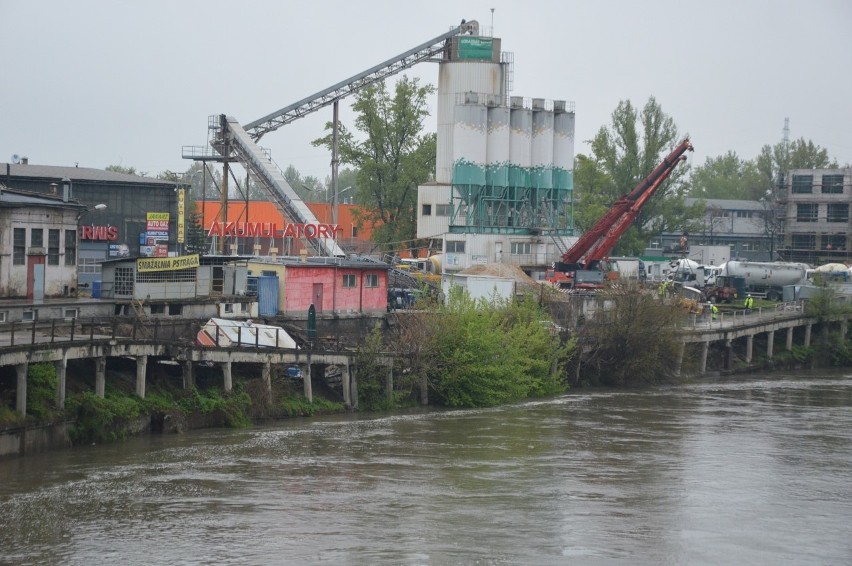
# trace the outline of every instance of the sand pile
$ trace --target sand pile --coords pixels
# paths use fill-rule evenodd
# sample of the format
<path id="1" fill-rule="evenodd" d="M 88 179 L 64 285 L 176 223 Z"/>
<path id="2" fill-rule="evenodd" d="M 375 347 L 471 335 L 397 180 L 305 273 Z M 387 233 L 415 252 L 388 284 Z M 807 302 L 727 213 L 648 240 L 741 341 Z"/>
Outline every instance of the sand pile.
<path id="1" fill-rule="evenodd" d="M 500 277 L 516 281 L 516 288 L 517 292 L 535 292 L 539 290 L 540 284 L 523 272 L 523 270 L 516 266 L 495 263 L 489 264 L 478 264 L 461 271 L 460 274 L 469 275 L 478 275 Z"/>

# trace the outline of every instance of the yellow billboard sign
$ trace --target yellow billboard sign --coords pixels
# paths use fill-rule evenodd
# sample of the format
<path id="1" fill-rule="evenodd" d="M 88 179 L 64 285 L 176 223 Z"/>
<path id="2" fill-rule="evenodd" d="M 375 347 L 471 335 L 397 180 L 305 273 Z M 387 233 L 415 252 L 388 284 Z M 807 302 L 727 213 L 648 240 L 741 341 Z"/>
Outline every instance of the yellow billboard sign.
<path id="1" fill-rule="evenodd" d="M 159 258 L 141 258 L 137 259 L 137 272 L 141 273 L 145 272 L 178 270 L 183 269 L 196 268 L 200 266 L 200 258 L 199 254 L 191 254 L 193 255 Z"/>
<path id="2" fill-rule="evenodd" d="M 146 221 L 170 221 L 170 213 L 166 212 L 146 212 Z"/>

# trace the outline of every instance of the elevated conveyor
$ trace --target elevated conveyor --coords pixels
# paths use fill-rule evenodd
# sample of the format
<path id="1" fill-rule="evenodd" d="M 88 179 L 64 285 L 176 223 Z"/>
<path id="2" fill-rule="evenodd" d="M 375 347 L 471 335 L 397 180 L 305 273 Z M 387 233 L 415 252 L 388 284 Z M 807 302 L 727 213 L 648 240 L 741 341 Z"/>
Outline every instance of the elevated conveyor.
<path id="1" fill-rule="evenodd" d="M 222 154 L 225 144 L 230 148 L 230 152 L 250 170 L 264 186 L 282 213 L 296 223 L 318 225 L 319 221 L 286 180 L 278 168 L 272 161 L 252 139 L 235 118 L 221 116 L 222 127 L 218 133 L 217 148 Z M 319 255 L 335 257 L 345 257 L 345 253 L 332 237 L 318 237 L 306 240 L 313 245 Z"/>
<path id="2" fill-rule="evenodd" d="M 383 80 L 401 71 L 433 57 L 446 49 L 448 39 L 466 33 L 479 35 L 479 26 L 476 21 L 464 22 L 462 24 L 437 37 L 356 75 L 248 124 L 244 128 L 256 142 L 265 134 L 339 100 L 369 85 Z"/>

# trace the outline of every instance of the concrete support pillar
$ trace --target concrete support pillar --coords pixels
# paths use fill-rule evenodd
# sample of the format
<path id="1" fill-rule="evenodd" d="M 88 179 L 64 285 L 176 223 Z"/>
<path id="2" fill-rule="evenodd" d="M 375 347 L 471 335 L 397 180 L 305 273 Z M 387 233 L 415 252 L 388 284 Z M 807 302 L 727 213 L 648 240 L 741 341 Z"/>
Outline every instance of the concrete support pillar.
<path id="1" fill-rule="evenodd" d="M 848 329 L 848 322 L 847 320 L 843 320 L 840 322 L 840 326 L 841 340 L 845 340 Z"/>
<path id="2" fill-rule="evenodd" d="M 57 409 L 64 409 L 66 392 L 67 357 L 63 356 L 63 359 L 55 362 L 55 367 L 58 379 L 57 390 Z"/>
<path id="3" fill-rule="evenodd" d="M 26 416 L 27 398 L 27 382 L 28 362 L 15 365 L 17 377 L 16 404 L 16 409 L 21 415 Z"/>
<path id="4" fill-rule="evenodd" d="M 392 402 L 393 398 L 393 380 L 392 365 L 387 368 L 386 378 L 385 379 L 386 398 L 388 402 Z"/>
<path id="5" fill-rule="evenodd" d="M 768 331 L 767 334 L 767 358 L 771 360 L 773 358 L 774 338 L 775 331 Z"/>
<path id="6" fill-rule="evenodd" d="M 310 356 L 306 365 L 306 370 L 303 374 L 303 378 L 304 396 L 306 400 L 310 403 L 312 403 L 312 365 L 310 362 Z"/>
<path id="7" fill-rule="evenodd" d="M 271 407 L 272 401 L 271 378 L 271 360 L 266 360 L 262 367 L 262 379 L 266 393 L 267 399 L 267 405 Z"/>
<path id="8" fill-rule="evenodd" d="M 725 351 L 724 368 L 727 370 L 731 370 L 733 366 L 733 353 L 732 340 L 728 338 L 725 342 Z"/>
<path id="9" fill-rule="evenodd" d="M 358 391 L 356 374 L 350 370 L 350 397 L 353 409 L 357 409 L 358 405 Z"/>
<path id="10" fill-rule="evenodd" d="M 746 348 L 745 359 L 746 363 L 751 363 L 753 356 L 753 348 L 754 336 L 749 334 L 746 338 Z"/>
<path id="11" fill-rule="evenodd" d="M 420 390 L 420 401 L 422 406 L 426 406 L 429 404 L 428 387 L 428 381 L 425 375 L 420 378 L 419 382 Z"/>
<path id="12" fill-rule="evenodd" d="M 678 354 L 676 361 L 674 372 L 677 377 L 681 376 L 682 366 L 686 345 L 686 343 L 682 342 L 679 347 Z"/>
<path id="13" fill-rule="evenodd" d="M 787 329 L 786 342 L 786 351 L 792 351 L 793 341 L 793 333 L 794 329 L 795 328 L 791 327 Z"/>
<path id="14" fill-rule="evenodd" d="M 706 371 L 707 362 L 709 349 L 710 342 L 702 342 L 702 348 L 699 365 L 699 374 L 703 375 Z"/>
<path id="15" fill-rule="evenodd" d="M 146 376 L 148 356 L 146 354 L 141 356 L 137 356 L 136 361 L 137 364 L 136 369 L 136 392 L 137 396 L 143 399 L 145 398 L 146 380 Z"/>
<path id="16" fill-rule="evenodd" d="M 105 395 L 105 383 L 106 361 L 106 357 L 100 357 L 96 359 L 96 368 L 95 375 L 96 379 L 95 384 L 95 395 L 103 399 Z"/>
<path id="17" fill-rule="evenodd" d="M 229 361 L 222 363 L 223 377 L 223 387 L 225 392 L 229 392 L 233 390 L 232 375 L 232 363 Z"/>
<path id="18" fill-rule="evenodd" d="M 185 360 L 182 364 L 183 389 L 190 389 L 195 386 L 194 373 L 194 365 L 191 360 Z"/>
<path id="19" fill-rule="evenodd" d="M 343 392 L 344 404 L 347 409 L 351 409 L 352 407 L 350 392 L 350 368 L 349 364 L 341 366 L 341 380 Z"/>
<path id="20" fill-rule="evenodd" d="M 809 347 L 811 343 L 812 326 L 814 325 L 810 324 L 807 324 L 805 328 L 805 332 L 804 345 L 805 347 Z"/>

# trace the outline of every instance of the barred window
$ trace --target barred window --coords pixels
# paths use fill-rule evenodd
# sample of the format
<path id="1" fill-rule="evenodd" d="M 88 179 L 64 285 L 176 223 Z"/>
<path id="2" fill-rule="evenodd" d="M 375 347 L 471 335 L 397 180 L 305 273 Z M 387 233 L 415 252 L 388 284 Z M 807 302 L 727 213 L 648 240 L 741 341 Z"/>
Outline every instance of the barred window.
<path id="1" fill-rule="evenodd" d="M 792 179 L 792 192 L 799 194 L 808 194 L 813 192 L 813 175 L 794 175 Z"/>
<path id="2" fill-rule="evenodd" d="M 159 283 L 182 282 L 196 282 L 197 268 L 186 269 L 165 271 L 137 272 L 136 277 L 136 282 L 143 283 Z"/>
<path id="3" fill-rule="evenodd" d="M 26 228 L 14 228 L 13 235 L 13 265 L 23 265 L 27 262 L 25 260 L 26 244 Z"/>
<path id="4" fill-rule="evenodd" d="M 116 267 L 115 270 L 114 291 L 114 295 L 119 296 L 132 296 L 134 291 L 133 272 L 133 268 L 127 267 Z"/>
<path id="5" fill-rule="evenodd" d="M 797 215 L 796 220 L 799 222 L 816 222 L 818 217 L 818 204 L 813 203 L 797 204 Z"/>
<path id="6" fill-rule="evenodd" d="M 811 250 L 815 249 L 816 239 L 815 234 L 793 234 L 791 240 L 792 248 L 800 250 Z"/>
<path id="7" fill-rule="evenodd" d="M 60 230 L 56 229 L 49 229 L 48 236 L 48 250 L 47 261 L 48 265 L 59 265 Z"/>
<path id="8" fill-rule="evenodd" d="M 375 288 L 379 286 L 379 278 L 377 274 L 365 274 L 365 287 L 370 288 Z"/>
<path id="9" fill-rule="evenodd" d="M 849 203 L 831 203 L 827 205 L 827 222 L 837 222 L 844 223 L 849 221 Z"/>
<path id="10" fill-rule="evenodd" d="M 77 230 L 65 230 L 65 266 L 72 266 L 76 264 L 77 260 Z"/>
<path id="11" fill-rule="evenodd" d="M 32 228 L 31 233 L 30 246 L 36 248 L 41 248 L 44 246 L 43 235 L 43 229 L 39 228 Z"/>
<path id="12" fill-rule="evenodd" d="M 822 193 L 827 194 L 843 194 L 843 175 L 822 175 Z"/>
<path id="13" fill-rule="evenodd" d="M 354 274 L 346 274 L 342 276 L 343 278 L 343 288 L 356 288 L 356 278 Z"/>

